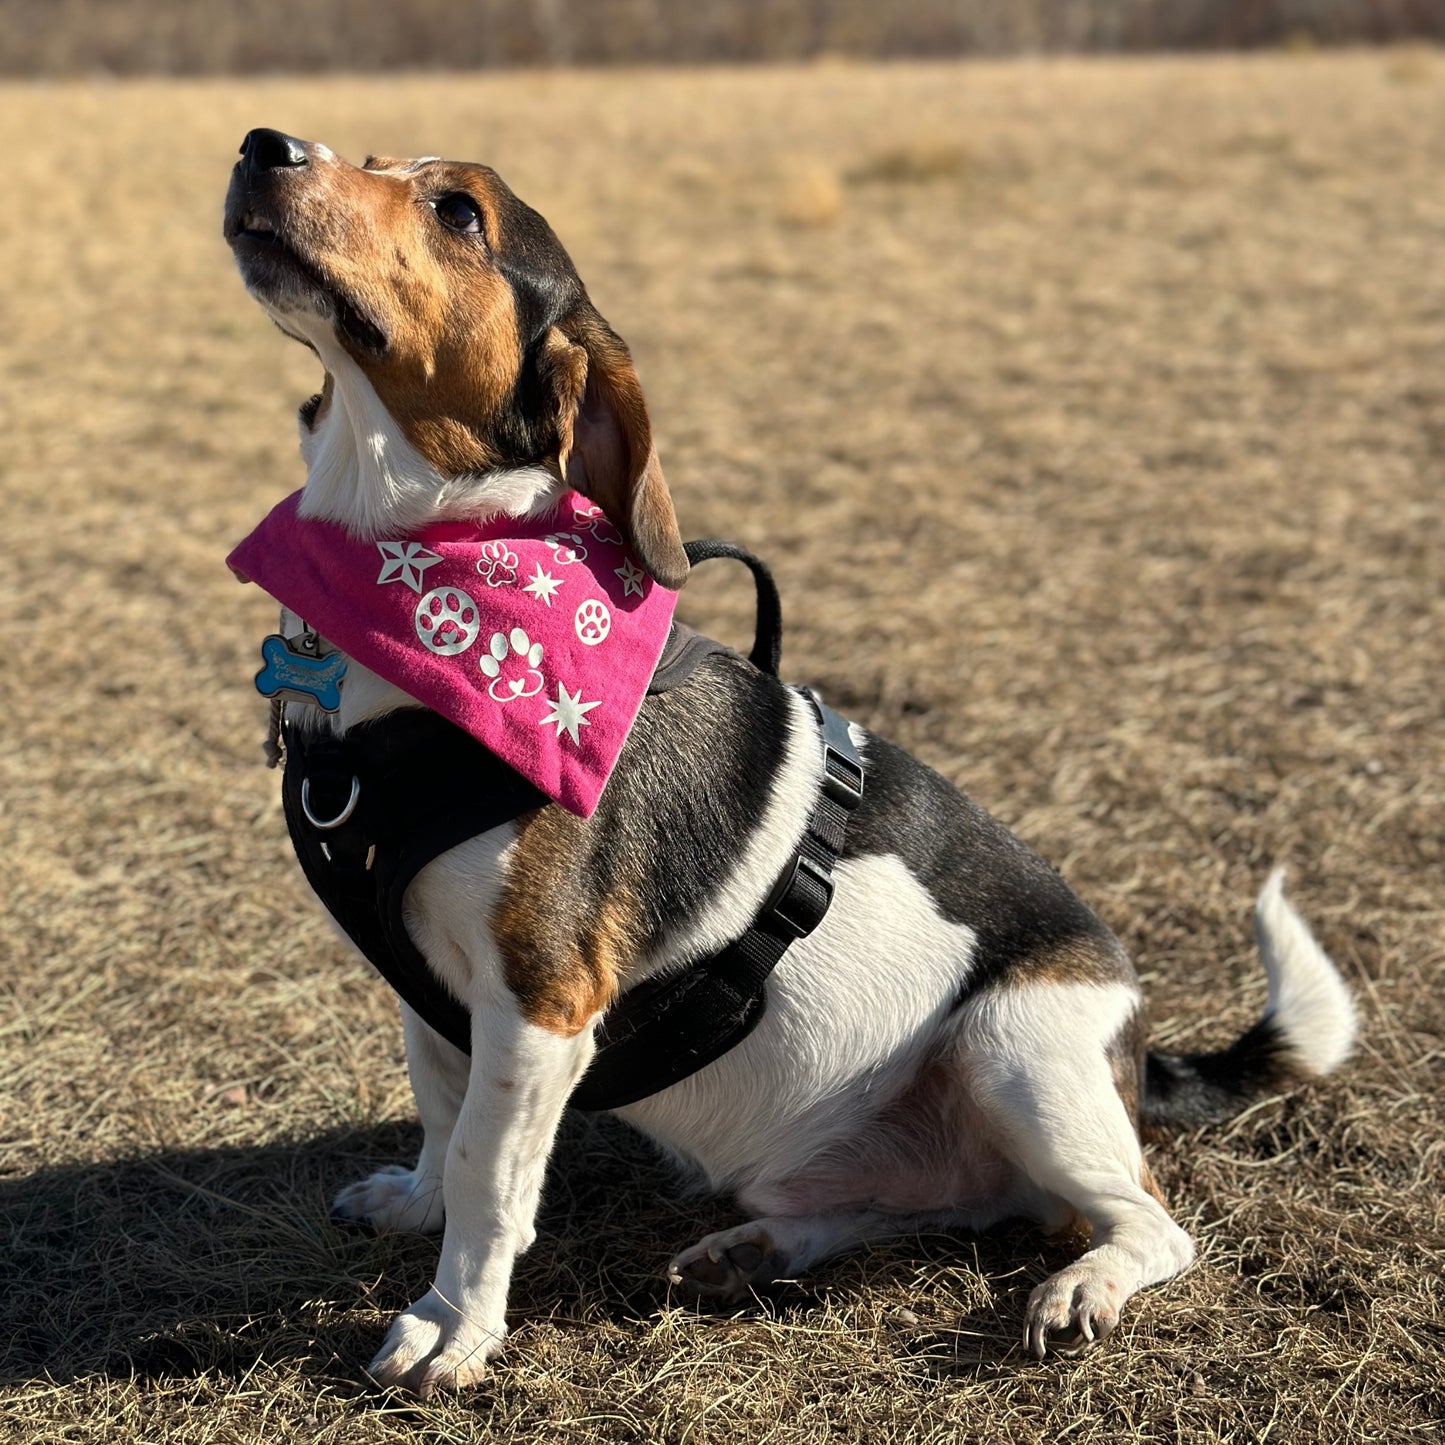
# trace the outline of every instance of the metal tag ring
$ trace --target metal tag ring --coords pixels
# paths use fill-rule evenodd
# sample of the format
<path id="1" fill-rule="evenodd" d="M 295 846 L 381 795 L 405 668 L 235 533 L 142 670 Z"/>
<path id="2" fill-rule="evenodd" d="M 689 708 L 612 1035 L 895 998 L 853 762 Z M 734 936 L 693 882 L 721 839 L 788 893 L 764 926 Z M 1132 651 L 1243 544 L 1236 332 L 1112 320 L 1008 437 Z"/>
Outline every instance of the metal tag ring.
<path id="1" fill-rule="evenodd" d="M 353 775 L 348 800 L 340 812 L 329 820 L 320 819 L 312 811 L 309 804 L 309 777 L 302 780 L 300 799 L 302 812 L 309 823 L 318 830 L 324 831 L 334 829 L 346 822 L 355 810 L 361 789 L 358 776 Z"/>

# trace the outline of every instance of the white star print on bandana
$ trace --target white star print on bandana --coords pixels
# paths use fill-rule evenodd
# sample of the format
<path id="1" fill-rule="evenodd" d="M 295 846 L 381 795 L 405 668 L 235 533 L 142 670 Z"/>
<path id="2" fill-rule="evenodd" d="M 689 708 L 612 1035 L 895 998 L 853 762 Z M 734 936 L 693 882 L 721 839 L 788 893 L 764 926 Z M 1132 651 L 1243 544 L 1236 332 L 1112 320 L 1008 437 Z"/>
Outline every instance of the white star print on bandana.
<path id="1" fill-rule="evenodd" d="M 378 585 L 400 580 L 415 593 L 420 594 L 424 588 L 423 575 L 427 569 L 443 559 L 414 541 L 377 542 L 383 561 L 377 580 Z"/>
<path id="2" fill-rule="evenodd" d="M 552 710 L 550 714 L 540 719 L 538 726 L 556 724 L 555 736 L 559 738 L 565 732 L 575 745 L 579 743 L 579 727 L 591 725 L 586 714 L 600 705 L 600 701 L 581 702 L 581 688 L 575 695 L 569 693 L 565 685 L 559 682 L 557 699 L 549 701 Z"/>

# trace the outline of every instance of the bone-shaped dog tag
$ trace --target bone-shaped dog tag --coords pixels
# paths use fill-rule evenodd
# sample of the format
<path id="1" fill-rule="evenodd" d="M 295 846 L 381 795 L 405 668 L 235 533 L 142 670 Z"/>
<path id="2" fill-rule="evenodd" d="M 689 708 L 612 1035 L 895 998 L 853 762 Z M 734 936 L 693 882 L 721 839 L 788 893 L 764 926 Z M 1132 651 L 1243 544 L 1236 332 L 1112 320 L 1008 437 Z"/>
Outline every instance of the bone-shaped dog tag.
<path id="1" fill-rule="evenodd" d="M 261 646 L 264 665 L 255 678 L 255 687 L 265 698 L 275 697 L 318 706 L 328 713 L 337 711 L 341 704 L 340 685 L 347 669 L 346 658 L 338 652 L 319 657 L 315 652 L 315 634 L 308 632 L 293 640 L 274 634 L 266 637 Z"/>

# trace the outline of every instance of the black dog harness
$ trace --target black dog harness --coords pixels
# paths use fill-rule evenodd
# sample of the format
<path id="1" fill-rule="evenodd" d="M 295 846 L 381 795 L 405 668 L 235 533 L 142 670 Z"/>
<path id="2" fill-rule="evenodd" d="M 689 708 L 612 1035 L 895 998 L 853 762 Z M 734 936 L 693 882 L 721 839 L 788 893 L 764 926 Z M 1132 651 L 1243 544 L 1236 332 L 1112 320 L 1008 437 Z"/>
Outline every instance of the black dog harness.
<path id="1" fill-rule="evenodd" d="M 290 836 L 309 883 L 353 942 L 417 1016 L 464 1053 L 470 1053 L 470 1013 L 437 980 L 406 930 L 401 908 L 408 885 L 439 854 L 548 803 L 545 795 L 470 735 L 430 710 L 407 708 L 358 725 L 341 736 L 284 722 L 284 805 Z M 834 868 L 843 850 L 848 815 L 860 802 L 866 773 L 844 719 L 806 691 L 819 720 L 826 764 L 818 798 L 796 851 L 760 913 L 741 938 L 682 971 L 644 980 L 619 996 L 600 1021 L 595 1057 L 569 1102 L 587 1111 L 619 1108 L 660 1091 L 716 1060 L 749 1034 L 766 1010 L 766 979 L 790 944 L 817 928 L 832 901 Z M 729 543 L 706 541 L 687 544 L 690 564 L 722 556 L 743 561 L 752 569 L 758 597 L 758 628 L 750 662 L 776 676 L 781 654 L 781 610 L 775 583 L 761 562 Z M 727 649 L 676 624 L 648 692 L 663 692 L 683 682 L 707 656 Z"/>

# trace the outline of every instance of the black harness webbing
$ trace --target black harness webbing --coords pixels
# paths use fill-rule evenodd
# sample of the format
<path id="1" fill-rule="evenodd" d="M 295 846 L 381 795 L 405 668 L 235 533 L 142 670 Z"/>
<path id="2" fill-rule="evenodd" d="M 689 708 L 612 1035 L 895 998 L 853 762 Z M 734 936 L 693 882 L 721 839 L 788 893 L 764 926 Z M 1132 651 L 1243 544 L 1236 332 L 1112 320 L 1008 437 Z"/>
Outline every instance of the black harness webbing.
<path id="1" fill-rule="evenodd" d="M 811 693 L 806 693 L 822 722 L 826 770 L 819 796 L 797 849 L 759 915 L 739 939 L 680 972 L 642 981 L 622 994 L 602 1019 L 594 1060 L 570 1098 L 571 1106 L 587 1110 L 613 1109 L 635 1102 L 694 1074 L 741 1042 L 756 1026 L 766 1009 L 766 979 L 792 942 L 814 931 L 828 910 L 834 890 L 832 871 L 843 851 L 847 817 L 863 796 L 864 767 L 848 733 L 848 723 Z"/>
<path id="2" fill-rule="evenodd" d="M 401 908 L 407 888 L 420 870 L 447 850 L 548 803 L 547 797 L 468 734 L 431 711 L 409 708 L 354 727 L 342 736 L 284 723 L 283 801 L 290 837 L 309 883 L 348 936 L 407 1005 L 443 1038 L 470 1053 L 470 1014 L 437 980 L 406 929 Z M 721 1056 L 750 1033 L 765 1012 L 767 977 L 790 944 L 814 930 L 826 912 L 833 893 L 832 870 L 843 850 L 847 816 L 861 799 L 865 771 L 843 718 L 807 692 L 821 723 L 825 770 L 819 796 L 794 856 L 751 928 L 724 949 L 664 978 L 643 980 L 616 1000 L 599 1025 L 594 1061 L 571 1097 L 572 1106 L 589 1110 L 616 1109 L 665 1089 Z M 758 630 L 750 661 L 775 674 L 781 650 L 781 614 L 776 589 L 765 567 L 741 549 L 722 542 L 694 542 L 686 548 L 693 564 L 714 557 L 738 558 L 752 569 L 758 595 Z M 707 656 L 727 649 L 679 625 L 670 637 L 649 691 L 663 691 L 682 682 Z"/>

